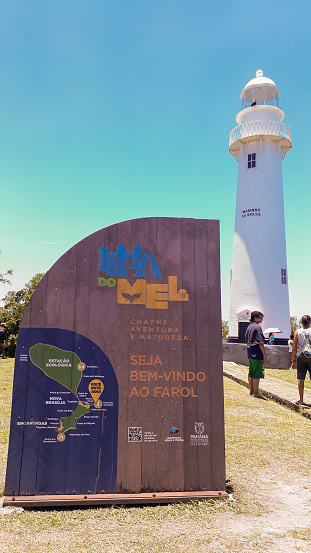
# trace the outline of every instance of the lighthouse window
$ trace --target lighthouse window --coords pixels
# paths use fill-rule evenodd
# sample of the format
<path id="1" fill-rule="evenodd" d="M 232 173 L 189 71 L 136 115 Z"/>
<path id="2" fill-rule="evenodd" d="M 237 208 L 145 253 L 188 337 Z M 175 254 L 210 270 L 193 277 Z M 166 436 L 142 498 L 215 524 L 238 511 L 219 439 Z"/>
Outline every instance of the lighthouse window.
<path id="1" fill-rule="evenodd" d="M 287 282 L 287 274 L 286 274 L 287 272 L 285 268 L 282 268 L 281 271 L 281 284 L 285 284 L 286 286 Z"/>
<path id="2" fill-rule="evenodd" d="M 252 154 L 248 154 L 248 169 L 257 167 L 256 166 L 256 153 L 250 153 Z"/>

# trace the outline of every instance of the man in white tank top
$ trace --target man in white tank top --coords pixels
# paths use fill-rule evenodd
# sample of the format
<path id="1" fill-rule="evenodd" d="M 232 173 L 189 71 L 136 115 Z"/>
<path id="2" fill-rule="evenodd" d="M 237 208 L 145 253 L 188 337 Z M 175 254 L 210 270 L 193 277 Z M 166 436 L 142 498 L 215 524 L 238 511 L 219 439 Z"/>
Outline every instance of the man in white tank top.
<path id="1" fill-rule="evenodd" d="M 305 345 L 308 340 L 311 342 L 311 330 L 310 326 L 311 322 L 311 319 L 309 315 L 304 315 L 301 320 L 303 328 L 296 330 L 294 334 L 294 341 L 292 351 L 291 368 L 294 368 L 295 360 L 295 355 L 297 352 L 297 371 L 298 387 L 300 399 L 297 403 L 299 405 L 305 405 L 303 401 L 304 387 L 304 383 L 307 371 L 309 371 L 309 375 L 311 379 L 311 361 L 303 360 L 299 359 L 299 357 L 302 352 Z"/>

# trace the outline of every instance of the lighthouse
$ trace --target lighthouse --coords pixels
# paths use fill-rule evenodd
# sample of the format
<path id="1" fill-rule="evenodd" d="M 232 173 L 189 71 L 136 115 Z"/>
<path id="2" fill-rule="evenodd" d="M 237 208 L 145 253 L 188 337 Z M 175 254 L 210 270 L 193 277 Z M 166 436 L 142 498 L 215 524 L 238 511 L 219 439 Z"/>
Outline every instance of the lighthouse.
<path id="1" fill-rule="evenodd" d="M 257 70 L 255 78 L 249 81 L 243 89 L 241 95 L 241 110 L 236 117 L 238 125 L 231 132 L 229 138 L 229 150 L 238 163 L 238 170 L 233 255 L 230 285 L 229 341 L 243 342 L 251 311 L 256 310 L 264 313 L 263 330 L 269 327 L 278 328 L 283 332 L 275 335 L 279 344 L 286 343 L 290 335 L 290 321 L 284 210 L 282 168 L 282 162 L 292 146 L 290 128 L 283 123 L 284 113 L 279 106 L 280 91 L 274 82 L 263 75 L 263 71 Z"/>

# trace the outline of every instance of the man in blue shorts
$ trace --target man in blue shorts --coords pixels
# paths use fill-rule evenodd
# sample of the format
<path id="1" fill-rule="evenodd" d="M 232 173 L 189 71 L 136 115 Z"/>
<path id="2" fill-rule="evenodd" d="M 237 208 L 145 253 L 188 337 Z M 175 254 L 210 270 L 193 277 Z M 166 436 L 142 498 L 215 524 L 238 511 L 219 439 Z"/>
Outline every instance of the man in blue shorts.
<path id="1" fill-rule="evenodd" d="M 264 346 L 264 336 L 260 324 L 264 317 L 262 313 L 258 311 L 253 311 L 251 314 L 250 323 L 245 334 L 245 340 L 247 343 L 247 350 L 249 361 L 249 368 L 248 379 L 250 391 L 250 395 L 251 395 L 257 398 L 263 399 L 258 390 L 260 378 L 264 378 L 263 366 L 266 362 L 266 356 Z"/>

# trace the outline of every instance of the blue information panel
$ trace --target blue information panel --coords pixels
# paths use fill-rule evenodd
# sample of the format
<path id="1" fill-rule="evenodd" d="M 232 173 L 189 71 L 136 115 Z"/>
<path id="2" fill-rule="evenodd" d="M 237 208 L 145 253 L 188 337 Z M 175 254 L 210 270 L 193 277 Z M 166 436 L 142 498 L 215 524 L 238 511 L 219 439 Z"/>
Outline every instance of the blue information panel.
<path id="1" fill-rule="evenodd" d="M 113 367 L 104 352 L 88 338 L 71 331 L 52 328 L 25 328 L 20 330 L 15 368 L 11 429 L 5 495 L 16 495 L 110 493 L 116 492 L 117 480 L 118 400 L 118 385 Z"/>

